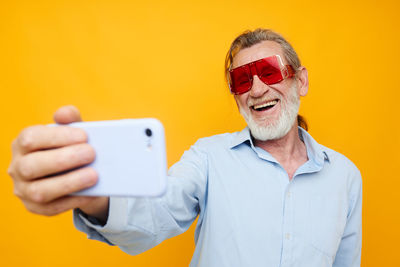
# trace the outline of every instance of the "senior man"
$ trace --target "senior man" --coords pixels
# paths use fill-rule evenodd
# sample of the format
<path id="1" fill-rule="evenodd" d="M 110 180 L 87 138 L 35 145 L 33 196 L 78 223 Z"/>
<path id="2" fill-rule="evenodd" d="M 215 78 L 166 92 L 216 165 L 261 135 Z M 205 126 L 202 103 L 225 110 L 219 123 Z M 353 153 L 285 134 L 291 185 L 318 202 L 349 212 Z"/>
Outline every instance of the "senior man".
<path id="1" fill-rule="evenodd" d="M 89 187 L 97 182 L 97 174 L 90 168 L 75 169 L 93 161 L 95 152 L 86 142 L 86 135 L 82 130 L 68 127 L 33 126 L 25 129 L 13 143 L 13 160 L 8 170 L 15 183 L 15 193 L 24 203 L 27 209 L 35 213 L 50 215 L 73 209 L 76 228 L 87 233 L 89 237 L 115 245 L 130 254 L 138 254 L 158 244 L 164 240 L 184 232 L 198 216 L 195 236 L 196 248 L 190 265 L 206 267 L 241 266 L 294 266 L 299 267 L 360 266 L 361 248 L 361 221 L 362 183 L 359 171 L 346 157 L 317 143 L 306 131 L 307 127 L 302 117 L 298 115 L 300 96 L 306 96 L 308 89 L 308 75 L 291 45 L 280 35 L 270 30 L 258 29 L 243 33 L 234 40 L 227 55 L 225 65 L 229 87 L 248 126 L 240 132 L 222 134 L 198 140 L 169 171 L 167 193 L 161 198 L 117 198 L 68 196 L 68 194 Z M 63 107 L 54 114 L 55 121 L 62 124 L 80 120 L 79 112 L 74 107 Z"/>

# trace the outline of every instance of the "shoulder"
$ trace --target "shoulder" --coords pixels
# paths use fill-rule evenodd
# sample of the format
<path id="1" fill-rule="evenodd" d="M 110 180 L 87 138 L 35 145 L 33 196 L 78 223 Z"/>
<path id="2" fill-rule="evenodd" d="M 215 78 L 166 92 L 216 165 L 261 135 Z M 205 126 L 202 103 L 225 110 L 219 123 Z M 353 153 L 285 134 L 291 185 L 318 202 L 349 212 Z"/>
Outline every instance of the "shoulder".
<path id="1" fill-rule="evenodd" d="M 320 145 L 322 150 L 327 154 L 329 161 L 332 164 L 339 166 L 339 165 L 345 167 L 345 168 L 355 172 L 359 172 L 358 168 L 356 166 L 351 160 L 344 155 L 330 148 Z"/>
<path id="2" fill-rule="evenodd" d="M 225 158 L 227 149 L 235 133 L 224 133 L 222 134 L 200 138 L 187 150 L 183 154 L 179 161 L 172 166 L 170 170 L 170 174 L 172 175 L 172 173 L 177 177 L 176 170 L 180 170 L 184 169 L 186 173 L 194 167 L 200 170 L 205 173 L 207 172 L 210 160 L 211 159 L 220 158 Z"/>
<path id="3" fill-rule="evenodd" d="M 193 146 L 195 147 L 206 151 L 211 150 L 217 149 L 228 148 L 232 145 L 232 141 L 237 137 L 240 132 L 236 132 L 232 133 L 224 133 L 198 139 L 194 145 Z"/>
<path id="4" fill-rule="evenodd" d="M 191 145 L 189 149 L 185 151 L 181 159 L 196 158 L 204 160 L 208 158 L 213 155 L 222 155 L 222 153 L 226 152 L 230 146 L 234 137 L 238 133 L 222 133 L 224 134 L 219 134 L 211 136 L 198 139 L 193 145 Z"/>
<path id="5" fill-rule="evenodd" d="M 320 145 L 322 150 L 326 153 L 328 160 L 328 162 L 329 166 L 337 172 L 340 172 L 343 176 L 348 178 L 348 182 L 357 184 L 361 184 L 362 183 L 360 170 L 357 167 L 351 160 L 344 155 L 334 150 L 329 148 L 322 145 Z"/>
<path id="6" fill-rule="evenodd" d="M 352 161 L 348 158 L 342 154 L 317 142 L 310 134 L 303 129 L 299 128 L 306 144 L 307 149 L 310 149 L 311 153 L 310 153 L 318 163 L 324 163 L 324 171 L 339 177 L 354 176 L 360 176 L 360 171 Z"/>

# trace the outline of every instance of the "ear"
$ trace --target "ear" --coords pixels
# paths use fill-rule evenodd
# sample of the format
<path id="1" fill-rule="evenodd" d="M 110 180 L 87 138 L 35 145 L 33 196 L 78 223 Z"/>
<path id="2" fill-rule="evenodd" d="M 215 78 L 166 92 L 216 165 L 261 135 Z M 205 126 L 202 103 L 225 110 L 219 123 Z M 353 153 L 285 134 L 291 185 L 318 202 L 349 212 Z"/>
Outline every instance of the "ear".
<path id="1" fill-rule="evenodd" d="M 298 71 L 296 75 L 297 76 L 296 79 L 298 83 L 298 91 L 300 96 L 306 96 L 308 92 L 309 83 L 308 82 L 308 73 L 307 69 L 303 66 L 301 66 Z"/>

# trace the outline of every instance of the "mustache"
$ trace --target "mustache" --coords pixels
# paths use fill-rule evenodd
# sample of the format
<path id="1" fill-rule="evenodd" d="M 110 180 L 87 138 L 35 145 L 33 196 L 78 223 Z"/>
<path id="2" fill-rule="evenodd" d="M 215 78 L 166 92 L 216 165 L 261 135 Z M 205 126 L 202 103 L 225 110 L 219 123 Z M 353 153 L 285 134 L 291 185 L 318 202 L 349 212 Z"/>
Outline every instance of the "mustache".
<path id="1" fill-rule="evenodd" d="M 262 96 L 262 98 L 249 98 L 247 101 L 247 106 L 250 107 L 259 104 L 267 102 L 272 100 L 279 99 L 277 100 L 282 100 L 282 96 L 279 93 L 273 92 L 266 96 Z"/>
<path id="2" fill-rule="evenodd" d="M 292 102 L 296 100 L 297 98 L 297 85 L 298 84 L 294 83 L 288 88 L 287 98 L 285 98 L 279 93 L 274 90 L 270 90 L 270 92 L 268 92 L 268 95 L 263 95 L 262 97 L 258 98 L 253 98 L 250 96 L 247 101 L 247 106 L 249 107 L 269 101 L 277 99 L 278 100 L 284 105 L 288 103 L 288 102 Z"/>

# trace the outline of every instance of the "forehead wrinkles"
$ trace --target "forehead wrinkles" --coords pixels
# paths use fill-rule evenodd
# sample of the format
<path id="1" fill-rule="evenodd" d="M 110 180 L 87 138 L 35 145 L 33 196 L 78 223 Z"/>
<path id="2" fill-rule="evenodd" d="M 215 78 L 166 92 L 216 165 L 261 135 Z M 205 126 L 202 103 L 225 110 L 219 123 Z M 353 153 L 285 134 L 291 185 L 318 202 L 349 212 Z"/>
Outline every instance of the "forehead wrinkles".
<path id="1" fill-rule="evenodd" d="M 238 52 L 236 54 L 233 58 L 232 63 L 232 69 L 249 63 L 260 59 L 274 55 L 280 55 L 285 64 L 287 64 L 282 50 L 281 45 L 273 41 L 264 41 L 247 48 L 242 49 Z"/>

